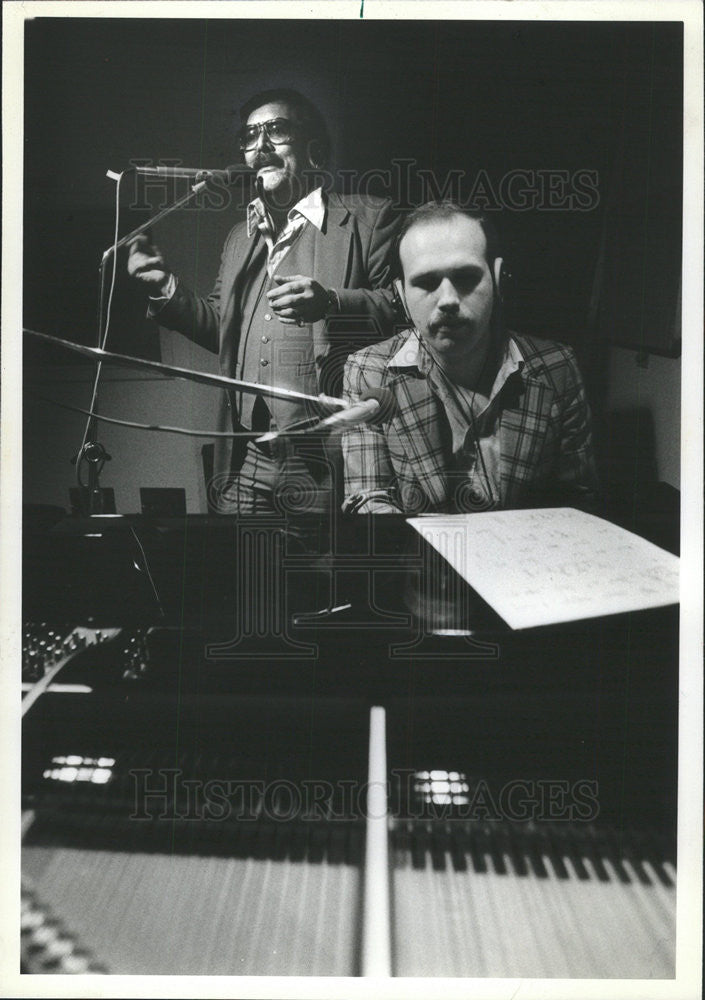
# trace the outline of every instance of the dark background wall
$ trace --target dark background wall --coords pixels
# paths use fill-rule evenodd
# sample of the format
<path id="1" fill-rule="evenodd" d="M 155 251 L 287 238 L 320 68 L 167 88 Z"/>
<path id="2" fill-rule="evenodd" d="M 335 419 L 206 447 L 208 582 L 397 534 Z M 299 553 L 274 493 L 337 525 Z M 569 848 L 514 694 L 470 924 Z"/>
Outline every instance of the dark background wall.
<path id="1" fill-rule="evenodd" d="M 115 185 L 104 172 L 125 169 L 131 160 L 178 161 L 190 166 L 224 166 L 235 161 L 236 110 L 255 89 L 278 84 L 296 86 L 316 100 L 331 125 L 339 185 L 391 196 L 402 208 L 434 194 L 421 180 L 424 170 L 441 188 L 450 171 L 462 171 L 460 194 L 482 196 L 499 221 L 513 278 L 508 297 L 508 317 L 514 328 L 574 344 L 583 363 L 598 420 L 612 407 L 647 408 L 659 475 L 677 484 L 679 361 L 673 360 L 680 263 L 682 104 L 682 29 L 678 23 L 436 22 L 42 19 L 26 24 L 25 325 L 86 343 L 94 343 L 99 255 L 112 242 Z M 104 482 L 124 491 L 126 509 L 136 509 L 136 485 L 175 485 L 192 475 L 191 507 L 198 509 L 198 444 L 171 461 L 172 437 L 106 430 L 116 451 Z M 240 215 L 236 197 L 226 210 L 185 211 L 155 228 L 155 238 L 178 274 L 205 294 L 214 278 L 223 237 Z M 144 318 L 142 302 L 124 277 L 120 262 L 109 348 L 194 366 L 213 367 L 214 360 L 176 337 L 163 336 Z M 27 409 L 32 450 L 25 472 L 26 499 L 65 503 L 72 472 L 58 463 L 50 475 L 36 464 L 46 430 L 64 435 L 52 450 L 61 454 L 80 431 L 80 419 L 35 403 Z M 213 426 L 212 397 L 174 384 L 170 407 L 196 426 Z M 113 415 L 132 417 L 136 406 L 157 411 L 161 390 L 150 396 L 149 382 L 125 379 L 122 393 L 112 386 Z M 28 381 L 48 386 L 71 359 L 27 343 Z M 121 233 L 143 218 L 145 204 L 185 189 L 146 191 L 126 181 L 121 212 Z M 515 203 L 508 206 L 503 181 L 511 171 L 527 171 L 524 197 L 515 182 Z M 79 364 L 75 400 L 87 405 L 87 371 Z M 553 177 L 554 194 L 530 195 L 544 177 Z M 584 171 L 592 172 L 587 198 L 574 197 Z M 611 431 L 602 431 L 601 450 L 609 459 Z M 159 452 L 159 483 L 150 458 Z"/>

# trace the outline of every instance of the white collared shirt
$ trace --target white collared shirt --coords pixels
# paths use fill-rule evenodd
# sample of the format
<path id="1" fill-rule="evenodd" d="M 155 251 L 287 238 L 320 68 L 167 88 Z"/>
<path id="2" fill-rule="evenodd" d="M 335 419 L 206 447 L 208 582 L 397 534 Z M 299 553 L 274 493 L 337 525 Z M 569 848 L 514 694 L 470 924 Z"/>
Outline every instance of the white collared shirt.
<path id="1" fill-rule="evenodd" d="M 247 235 L 251 238 L 258 229 L 267 243 L 268 255 L 267 269 L 270 276 L 276 272 L 281 262 L 300 235 L 307 223 L 314 225 L 319 231 L 323 230 L 326 217 L 326 206 L 321 186 L 310 192 L 289 210 L 284 228 L 275 236 L 270 216 L 260 198 L 256 198 L 247 205 Z"/>

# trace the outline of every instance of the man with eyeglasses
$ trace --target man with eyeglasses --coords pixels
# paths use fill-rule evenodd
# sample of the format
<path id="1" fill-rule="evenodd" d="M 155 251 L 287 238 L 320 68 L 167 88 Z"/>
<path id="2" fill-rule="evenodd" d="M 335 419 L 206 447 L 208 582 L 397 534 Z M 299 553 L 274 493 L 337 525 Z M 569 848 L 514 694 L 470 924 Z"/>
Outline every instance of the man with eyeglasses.
<path id="1" fill-rule="evenodd" d="M 490 219 L 450 201 L 423 205 L 405 218 L 396 247 L 403 279 L 397 289 L 408 315 L 408 329 L 350 356 L 345 367 L 345 395 L 354 400 L 366 392 L 384 388 L 393 394 L 396 406 L 389 419 L 348 430 L 343 438 L 347 511 L 366 513 L 457 513 L 517 507 L 567 506 L 593 507 L 597 488 L 589 406 L 573 350 L 560 344 L 507 331 L 502 318 L 503 266 L 496 231 Z"/>
<path id="2" fill-rule="evenodd" d="M 256 172 L 257 196 L 248 204 L 246 220 L 236 225 L 227 236 L 215 285 L 208 298 L 199 298 L 168 270 L 160 252 L 143 235 L 131 244 L 127 270 L 150 292 L 150 314 L 163 326 L 177 331 L 219 355 L 222 373 L 243 380 L 310 394 L 339 395 L 343 363 L 350 351 L 390 334 L 394 321 L 389 260 L 397 224 L 387 200 L 325 192 L 320 180 L 331 149 L 324 119 L 310 101 L 294 90 L 279 89 L 260 92 L 242 106 L 239 146 L 246 164 Z M 304 436 L 259 443 L 253 440 L 224 449 L 216 446 L 216 463 L 209 493 L 220 511 L 247 514 L 287 510 L 325 512 L 342 498 L 338 445 Z M 312 416 L 310 405 L 232 392 L 227 400 L 234 429 L 264 433 L 284 429 Z"/>

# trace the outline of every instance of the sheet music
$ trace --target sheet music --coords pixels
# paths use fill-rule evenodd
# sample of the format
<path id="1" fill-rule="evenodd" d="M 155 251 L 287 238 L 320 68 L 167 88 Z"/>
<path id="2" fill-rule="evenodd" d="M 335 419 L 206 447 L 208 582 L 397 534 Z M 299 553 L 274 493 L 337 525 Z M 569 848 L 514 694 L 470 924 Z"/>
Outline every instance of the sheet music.
<path id="1" fill-rule="evenodd" d="M 412 518 L 408 521 L 514 630 L 672 604 L 679 601 L 679 559 L 653 544 L 600 518 L 568 507 Z"/>

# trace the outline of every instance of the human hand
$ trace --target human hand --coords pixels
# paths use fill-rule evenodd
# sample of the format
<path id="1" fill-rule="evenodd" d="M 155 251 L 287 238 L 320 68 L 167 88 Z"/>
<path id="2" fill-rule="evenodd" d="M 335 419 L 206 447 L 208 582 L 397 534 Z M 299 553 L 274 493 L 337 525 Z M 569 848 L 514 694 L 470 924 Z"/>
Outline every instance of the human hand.
<path id="1" fill-rule="evenodd" d="M 279 286 L 266 294 L 273 311 L 281 322 L 288 325 L 301 325 L 316 322 L 324 318 L 330 307 L 329 292 L 317 281 L 309 277 L 299 275 L 287 276 L 274 275 L 273 279 Z"/>
<path id="2" fill-rule="evenodd" d="M 163 293 L 170 276 L 162 255 L 158 248 L 152 244 L 149 236 L 145 234 L 139 234 L 129 244 L 127 266 L 128 274 L 142 284 L 151 296 L 157 297 Z"/>

